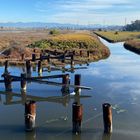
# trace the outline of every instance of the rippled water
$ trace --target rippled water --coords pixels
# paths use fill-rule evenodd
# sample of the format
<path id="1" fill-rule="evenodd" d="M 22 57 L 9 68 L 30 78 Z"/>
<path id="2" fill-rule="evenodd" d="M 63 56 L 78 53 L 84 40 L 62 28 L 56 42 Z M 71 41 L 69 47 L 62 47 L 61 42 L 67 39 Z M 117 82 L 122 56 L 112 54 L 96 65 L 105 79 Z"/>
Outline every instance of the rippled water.
<path id="1" fill-rule="evenodd" d="M 89 95 L 92 97 L 85 98 L 81 98 L 80 101 L 83 106 L 83 112 L 82 131 L 81 135 L 76 136 L 72 134 L 72 103 L 75 101 L 72 95 L 68 98 L 66 98 L 60 102 L 56 104 L 56 96 L 62 98 L 61 87 L 57 87 L 45 85 L 41 85 L 36 83 L 28 83 L 27 90 L 27 94 L 43 97 L 54 97 L 54 100 L 49 102 L 47 101 L 41 101 L 36 103 L 37 107 L 36 130 L 32 133 L 26 133 L 24 130 L 24 106 L 21 101 L 21 97 L 13 97 L 13 101 L 6 105 L 6 96 L 1 94 L 0 99 L 0 139 L 11 140 L 46 140 L 44 139 L 54 140 L 58 139 L 63 140 L 117 140 L 140 140 L 140 110 L 139 112 L 140 104 L 140 59 L 139 55 L 137 55 L 124 49 L 123 47 L 123 43 L 118 43 L 112 44 L 105 41 L 101 39 L 104 44 L 109 47 L 111 51 L 111 55 L 108 59 L 93 63 L 91 63 L 88 69 L 75 71 L 75 73 L 70 73 L 71 79 L 71 83 L 73 83 L 74 75 L 77 73 L 82 75 L 82 81 L 81 85 L 92 87 L 93 89 L 89 91 L 82 90 L 81 95 Z M 106 103 L 104 102 L 109 102 L 113 107 L 113 131 L 112 135 L 106 136 L 103 133 L 102 108 L 102 103 Z M 18 75 L 22 72 L 22 68 L 14 68 L 10 67 L 9 70 L 13 75 Z M 13 84 L 13 92 L 20 94 L 20 83 L 17 82 Z M 62 72 L 44 72 L 43 75 L 59 74 Z M 4 85 L 0 84 L 1 91 L 4 91 Z M 3 73 L 3 68 L 1 68 L 0 73 Z M 34 77 L 38 73 L 33 72 Z M 73 88 L 69 90 L 73 93 Z M 56 79 L 57 83 L 61 80 Z"/>

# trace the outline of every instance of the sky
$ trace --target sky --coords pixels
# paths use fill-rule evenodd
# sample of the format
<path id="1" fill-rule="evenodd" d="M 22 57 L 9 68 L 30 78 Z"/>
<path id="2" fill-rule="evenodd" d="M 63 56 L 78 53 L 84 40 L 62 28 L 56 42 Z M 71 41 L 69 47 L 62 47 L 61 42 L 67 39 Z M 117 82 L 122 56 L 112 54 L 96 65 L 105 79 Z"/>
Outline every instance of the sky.
<path id="1" fill-rule="evenodd" d="M 140 0 L 0 0 L 0 22 L 37 22 L 58 23 L 66 23 L 86 25 L 91 24 L 113 25 L 125 25 L 125 23 L 130 23 L 135 20 L 140 18 Z"/>

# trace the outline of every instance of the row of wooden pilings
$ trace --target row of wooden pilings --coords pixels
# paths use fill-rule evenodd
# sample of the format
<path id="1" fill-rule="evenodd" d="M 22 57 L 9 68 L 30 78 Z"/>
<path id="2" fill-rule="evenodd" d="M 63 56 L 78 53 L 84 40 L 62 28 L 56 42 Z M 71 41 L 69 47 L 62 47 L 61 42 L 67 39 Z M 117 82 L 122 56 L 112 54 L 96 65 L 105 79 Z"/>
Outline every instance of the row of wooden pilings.
<path id="1" fill-rule="evenodd" d="M 72 121 L 73 127 L 72 132 L 76 134 L 77 134 L 81 133 L 81 127 L 83 115 L 83 106 L 80 102 L 80 100 L 75 100 L 75 101 L 72 105 Z M 28 131 L 33 131 L 35 128 L 36 109 L 36 102 L 31 100 L 25 103 L 25 130 Z M 105 133 L 111 133 L 112 131 L 112 112 L 111 105 L 107 103 L 106 103 L 102 105 L 103 110 L 103 114 L 104 130 Z M 12 78 L 8 72 L 7 67 L 8 67 L 6 63 L 5 68 L 5 73 L 3 74 L 5 86 L 5 90 L 8 91 L 12 91 L 12 84 L 11 84 L 13 79 Z M 62 79 L 62 83 L 63 85 L 61 90 L 63 95 L 64 92 L 65 93 L 69 93 L 69 85 L 68 87 L 69 83 L 70 85 L 69 74 L 65 74 L 67 75 L 63 75 Z M 78 96 L 80 93 L 80 88 L 78 88 L 79 85 L 80 87 L 81 81 L 81 75 L 77 74 L 75 76 L 75 84 L 77 87 L 74 91 Z M 21 90 L 24 92 L 26 92 L 26 75 L 27 74 L 23 73 L 21 75 Z M 27 61 L 28 64 L 26 65 L 27 71 L 28 73 L 30 69 L 30 67 L 29 62 Z"/>
<path id="2" fill-rule="evenodd" d="M 36 109 L 36 102 L 34 101 L 30 101 L 25 103 L 25 130 L 28 131 L 33 131 L 35 128 Z M 78 134 L 81 133 L 81 127 L 83 115 L 83 105 L 81 104 L 76 103 L 78 102 L 74 102 L 72 105 L 72 121 L 73 127 L 72 131 L 74 134 Z M 104 133 L 108 134 L 111 133 L 112 133 L 112 112 L 111 105 L 107 103 L 105 103 L 102 105 L 103 109 L 103 115 L 104 129 Z"/>
<path id="3" fill-rule="evenodd" d="M 82 133 L 81 132 L 81 128 L 83 113 L 83 106 L 80 102 L 80 100 L 75 100 L 75 101 L 72 105 L 72 121 L 73 127 L 72 132 L 76 134 Z M 33 131 L 35 128 L 36 109 L 36 102 L 34 101 L 29 101 L 25 103 L 25 130 L 28 131 Z M 112 131 L 112 112 L 111 105 L 107 103 L 106 103 L 102 105 L 103 110 L 103 114 L 104 130 L 105 133 L 111 133 Z M 63 75 L 62 81 L 63 85 L 61 91 L 62 89 L 62 93 L 69 93 L 69 89 L 68 85 L 70 81 L 69 78 L 69 74 L 65 74 L 67 75 Z M 11 85 L 12 79 L 8 76 L 10 75 L 5 75 L 4 77 L 5 83 L 5 87 L 6 91 L 12 91 L 12 89 Z M 26 74 L 21 74 L 21 90 L 24 92 L 26 92 L 26 79 L 25 81 Z M 80 86 L 81 80 L 81 75 L 77 74 L 75 76 L 75 85 Z M 78 96 L 80 94 L 80 90 L 79 88 L 75 88 L 75 92 Z"/>

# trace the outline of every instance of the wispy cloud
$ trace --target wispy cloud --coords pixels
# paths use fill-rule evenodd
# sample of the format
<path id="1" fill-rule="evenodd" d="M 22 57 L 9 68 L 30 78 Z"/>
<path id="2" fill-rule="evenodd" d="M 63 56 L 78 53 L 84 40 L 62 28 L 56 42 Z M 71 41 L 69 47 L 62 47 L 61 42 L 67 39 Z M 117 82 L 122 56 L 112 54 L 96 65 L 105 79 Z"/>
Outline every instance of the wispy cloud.
<path id="1" fill-rule="evenodd" d="M 116 18 L 113 16 L 120 16 L 115 19 L 115 23 L 117 19 L 120 23 L 120 20 L 122 20 L 122 17 L 127 17 L 133 16 L 136 12 L 136 14 L 140 15 L 139 8 L 140 5 L 137 0 L 132 0 L 134 1 L 128 0 L 112 0 L 114 1 L 108 0 L 80 0 L 82 1 L 74 0 L 61 0 L 53 1 L 55 0 L 50 1 L 40 0 L 36 3 L 35 7 L 37 11 L 41 13 L 43 18 L 48 17 L 48 20 L 55 21 L 59 21 L 66 22 L 67 20 L 73 22 L 78 21 L 85 24 L 87 21 L 87 20 L 92 22 L 95 23 L 95 20 L 100 22 L 104 20 L 104 17 L 108 22 L 108 19 L 112 16 L 113 20 Z"/>

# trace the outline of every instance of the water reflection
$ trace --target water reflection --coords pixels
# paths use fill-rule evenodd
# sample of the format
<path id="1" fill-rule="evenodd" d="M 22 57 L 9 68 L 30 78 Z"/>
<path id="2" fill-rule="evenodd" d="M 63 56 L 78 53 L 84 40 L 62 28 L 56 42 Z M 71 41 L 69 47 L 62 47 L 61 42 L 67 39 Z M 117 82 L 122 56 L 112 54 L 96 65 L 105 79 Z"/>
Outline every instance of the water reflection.
<path id="1" fill-rule="evenodd" d="M 36 140 L 36 130 L 35 130 L 31 132 L 26 132 L 25 135 L 25 140 Z"/>
<path id="2" fill-rule="evenodd" d="M 109 134 L 103 133 L 102 138 L 102 140 L 111 140 L 112 134 Z"/>

